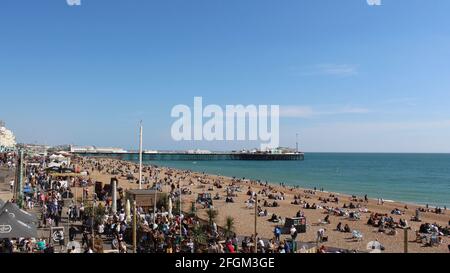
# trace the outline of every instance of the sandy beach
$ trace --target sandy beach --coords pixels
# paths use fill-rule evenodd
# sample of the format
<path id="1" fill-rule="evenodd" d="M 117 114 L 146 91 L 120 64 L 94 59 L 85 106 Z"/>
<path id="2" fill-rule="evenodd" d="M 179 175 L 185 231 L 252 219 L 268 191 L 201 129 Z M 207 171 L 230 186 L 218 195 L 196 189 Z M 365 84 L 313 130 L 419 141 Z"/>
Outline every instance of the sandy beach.
<path id="1" fill-rule="evenodd" d="M 449 236 L 441 236 L 441 245 L 430 247 L 416 241 L 416 233 L 421 224 L 428 223 L 436 224 L 443 227 L 447 227 L 449 222 L 449 215 L 448 211 L 438 214 L 432 211 L 421 212 L 421 222 L 410 221 L 418 208 L 426 209 L 422 206 L 391 201 L 381 204 L 370 197 L 366 203 L 363 196 L 357 196 L 356 200 L 351 196 L 337 193 L 323 192 L 277 185 L 275 180 L 272 184 L 266 185 L 253 181 L 234 179 L 233 178 L 173 169 L 164 167 L 145 166 L 143 176 L 150 183 L 142 185 L 144 188 L 151 187 L 156 177 L 160 180 L 167 180 L 163 187 L 163 191 L 170 191 L 170 181 L 177 185 L 180 180 L 181 187 L 189 189 L 192 193 L 183 195 L 183 210 L 190 211 L 191 203 L 196 200 L 198 193 L 209 192 L 212 196 L 219 195 L 221 200 L 214 200 L 214 208 L 219 211 L 218 225 L 224 225 L 226 217 L 231 215 L 235 220 L 236 234 L 243 236 L 251 236 L 254 232 L 254 209 L 247 208 L 246 202 L 250 197 L 246 194 L 249 190 L 257 192 L 263 191 L 267 194 L 259 194 L 259 205 L 268 212 L 268 216 L 262 217 L 257 217 L 257 232 L 262 238 L 273 239 L 273 231 L 276 224 L 268 221 L 272 214 L 283 217 L 295 217 L 298 211 L 302 211 L 307 219 L 308 226 L 307 233 L 299 234 L 298 241 L 315 243 L 318 230 L 324 228 L 328 241 L 322 244 L 328 247 L 336 247 L 350 250 L 367 251 L 367 244 L 371 241 L 378 240 L 385 248 L 385 252 L 399 253 L 404 251 L 404 234 L 402 229 L 396 228 L 396 234 L 390 235 L 380 232 L 377 227 L 367 224 L 371 214 L 375 213 L 390 216 L 397 222 L 401 219 L 406 219 L 411 229 L 408 233 L 408 246 L 409 252 L 425 253 L 448 253 Z M 138 165 L 134 163 L 104 158 L 77 158 L 73 160 L 84 170 L 89 171 L 89 177 L 94 181 L 109 183 L 112 177 L 117 177 L 120 185 L 124 190 L 138 188 Z M 328 214 L 327 208 L 340 208 L 351 203 L 358 208 L 346 210 L 360 212 L 360 220 L 352 220 L 347 217 L 330 214 L 329 218 L 330 224 L 319 224 Z M 350 229 L 359 231 L 364 237 L 359 241 L 352 239 L 352 233 L 346 233 L 335 230 L 339 222 L 350 227 Z M 225 203 L 226 187 L 232 184 L 241 188 L 234 199 L 234 203 Z M 304 209 L 302 205 L 292 204 L 295 196 L 300 197 L 301 202 L 318 205 L 318 209 Z M 274 207 L 263 207 L 265 201 L 271 203 L 275 201 L 267 197 L 268 193 L 277 197 L 284 196 L 283 200 L 276 200 L 280 206 Z M 206 220 L 206 211 L 201 205 L 197 204 L 198 215 Z M 129 172 L 133 173 L 136 180 L 128 180 L 125 174 Z M 402 215 L 394 215 L 390 213 L 395 209 L 402 211 Z M 338 202 L 324 202 L 335 197 L 339 198 Z M 124 175 L 111 175 L 113 170 Z M 215 187 L 222 184 L 222 188 Z M 94 190 L 92 185 L 90 192 Z"/>

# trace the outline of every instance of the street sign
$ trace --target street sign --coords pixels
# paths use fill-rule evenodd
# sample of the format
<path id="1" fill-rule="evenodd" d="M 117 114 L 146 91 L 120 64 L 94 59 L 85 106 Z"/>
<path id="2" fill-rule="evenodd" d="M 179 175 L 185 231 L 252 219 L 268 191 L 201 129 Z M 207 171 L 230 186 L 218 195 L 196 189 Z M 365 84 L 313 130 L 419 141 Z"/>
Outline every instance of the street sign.
<path id="1" fill-rule="evenodd" d="M 52 227 L 51 230 L 51 237 L 54 242 L 58 243 L 63 240 L 64 240 L 64 227 Z"/>

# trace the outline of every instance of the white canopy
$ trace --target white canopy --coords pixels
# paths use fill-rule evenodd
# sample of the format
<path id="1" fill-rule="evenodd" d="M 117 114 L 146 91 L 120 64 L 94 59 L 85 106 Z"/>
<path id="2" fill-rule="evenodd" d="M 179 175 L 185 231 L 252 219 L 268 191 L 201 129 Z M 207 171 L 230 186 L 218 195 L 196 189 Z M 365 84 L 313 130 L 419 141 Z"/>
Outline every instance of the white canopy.
<path id="1" fill-rule="evenodd" d="M 49 168 L 58 167 L 58 168 L 63 164 L 55 162 L 52 162 L 48 164 L 48 166 Z"/>
<path id="2" fill-rule="evenodd" d="M 51 160 L 62 160 L 66 158 L 62 155 L 56 155 L 54 154 L 49 157 Z"/>

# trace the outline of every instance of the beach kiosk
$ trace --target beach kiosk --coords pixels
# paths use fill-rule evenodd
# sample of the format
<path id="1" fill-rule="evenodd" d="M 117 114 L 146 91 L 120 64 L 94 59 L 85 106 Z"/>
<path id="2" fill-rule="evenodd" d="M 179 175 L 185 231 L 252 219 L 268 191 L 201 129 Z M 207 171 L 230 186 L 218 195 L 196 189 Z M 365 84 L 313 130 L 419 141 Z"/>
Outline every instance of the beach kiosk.
<path id="1" fill-rule="evenodd" d="M 162 194 L 158 193 L 154 190 L 144 189 L 134 189 L 130 190 L 126 190 L 126 199 L 130 200 L 130 202 L 136 201 L 136 205 L 137 207 L 141 207 L 145 210 L 153 210 L 154 206 L 155 198 L 156 195 L 156 202 L 157 202 L 162 198 Z"/>
<path id="2" fill-rule="evenodd" d="M 286 218 L 284 226 L 282 229 L 282 234 L 289 234 L 290 232 L 291 227 L 294 226 L 296 229 L 298 233 L 306 233 L 306 218 L 304 217 L 296 217 L 292 218 Z"/>

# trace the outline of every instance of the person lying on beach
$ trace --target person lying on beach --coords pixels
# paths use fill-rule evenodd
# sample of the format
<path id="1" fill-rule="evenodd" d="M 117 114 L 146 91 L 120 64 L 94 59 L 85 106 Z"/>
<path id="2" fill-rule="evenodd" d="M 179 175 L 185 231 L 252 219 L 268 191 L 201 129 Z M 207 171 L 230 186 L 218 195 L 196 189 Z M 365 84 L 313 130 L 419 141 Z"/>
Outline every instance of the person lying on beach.
<path id="1" fill-rule="evenodd" d="M 370 213 L 370 210 L 367 208 L 359 208 L 359 212 L 364 213 Z"/>
<path id="2" fill-rule="evenodd" d="M 401 211 L 397 208 L 396 208 L 390 212 L 392 213 L 391 214 L 397 215 L 401 215 L 404 213 Z"/>

